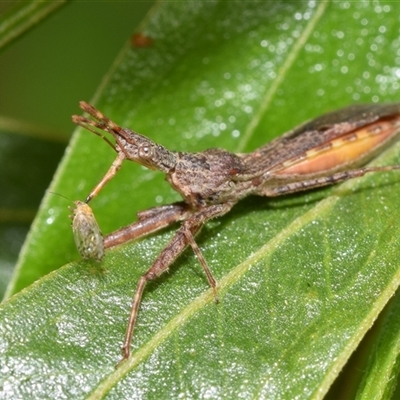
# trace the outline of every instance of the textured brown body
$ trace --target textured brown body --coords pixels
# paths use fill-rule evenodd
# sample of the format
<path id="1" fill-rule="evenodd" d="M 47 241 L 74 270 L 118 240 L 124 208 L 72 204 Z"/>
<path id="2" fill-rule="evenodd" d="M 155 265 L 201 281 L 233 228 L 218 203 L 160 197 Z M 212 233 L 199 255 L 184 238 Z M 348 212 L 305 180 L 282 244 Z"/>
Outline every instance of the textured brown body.
<path id="1" fill-rule="evenodd" d="M 194 237 L 208 220 L 225 214 L 241 199 L 250 194 L 265 196 L 277 196 L 332 184 L 372 172 L 400 169 L 399 165 L 383 167 L 361 167 L 397 139 L 400 131 L 400 104 L 352 106 L 326 115 L 304 124 L 256 150 L 245 154 L 234 154 L 222 149 L 210 149 L 196 153 L 174 152 L 129 129 L 118 126 L 89 104 L 81 102 L 81 108 L 91 115 L 93 119 L 77 116 L 73 117 L 74 122 L 103 137 L 97 130 L 107 131 L 115 138 L 116 146 L 105 140 L 117 151 L 117 157 L 108 172 L 88 196 L 86 202 L 90 201 L 116 173 L 125 159 L 137 162 L 149 168 L 163 172 L 171 185 L 183 198 L 182 202 L 154 208 L 138 213 L 138 221 L 105 236 L 105 248 L 111 247 L 156 231 L 177 221 L 182 221 L 180 228 L 144 275 L 140 278 L 134 297 L 123 349 L 124 359 L 129 357 L 131 340 L 143 292 L 147 282 L 156 278 L 165 272 L 187 246 L 191 246 L 200 262 L 217 299 L 216 283 L 195 241 Z"/>

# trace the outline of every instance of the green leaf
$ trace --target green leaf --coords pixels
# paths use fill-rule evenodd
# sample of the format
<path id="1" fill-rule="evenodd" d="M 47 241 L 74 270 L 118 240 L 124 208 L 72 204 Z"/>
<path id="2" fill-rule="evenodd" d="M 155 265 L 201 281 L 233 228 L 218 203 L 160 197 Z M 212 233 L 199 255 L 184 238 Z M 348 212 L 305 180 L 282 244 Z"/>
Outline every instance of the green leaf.
<path id="1" fill-rule="evenodd" d="M 2 397 L 17 398 L 105 398 L 208 398 L 322 398 L 364 335 L 399 285 L 400 269 L 398 190 L 400 183 L 396 173 L 375 174 L 329 189 L 277 199 L 245 198 L 230 214 L 208 223 L 196 240 L 219 283 L 220 304 L 215 304 L 200 267 L 190 250 L 185 252 L 166 275 L 146 288 L 130 359 L 115 370 L 135 284 L 167 242 L 176 227 L 109 251 L 101 265 L 80 261 L 73 245 L 66 200 L 56 196 L 46 196 L 26 243 L 9 293 L 17 293 L 0 307 L 0 356 Z M 131 127 L 172 149 L 195 151 L 217 146 L 234 151 L 250 151 L 306 119 L 338 107 L 357 102 L 395 101 L 398 88 L 398 22 L 389 16 L 399 15 L 398 3 L 298 2 L 186 2 L 159 3 L 142 26 L 143 34 L 155 41 L 150 47 L 125 48 L 97 96 L 96 106 L 121 126 Z M 127 162 L 91 205 L 105 234 L 133 221 L 138 211 L 179 199 L 163 180 L 162 176 Z M 75 135 L 50 189 L 74 200 L 84 199 L 108 168 L 116 154 L 96 136 L 80 130 Z M 400 163 L 399 146 L 395 146 L 376 161 L 380 164 Z M 32 281 L 66 263 L 70 263 L 29 285 Z"/>
<path id="2" fill-rule="evenodd" d="M 395 398 L 393 394 L 396 388 L 397 379 L 399 374 L 400 321 L 399 316 L 399 296 L 396 296 L 389 304 L 390 306 L 385 314 L 376 339 L 374 348 L 369 357 L 367 368 L 364 369 L 364 374 L 362 383 L 357 394 L 357 399 L 386 399 Z"/>

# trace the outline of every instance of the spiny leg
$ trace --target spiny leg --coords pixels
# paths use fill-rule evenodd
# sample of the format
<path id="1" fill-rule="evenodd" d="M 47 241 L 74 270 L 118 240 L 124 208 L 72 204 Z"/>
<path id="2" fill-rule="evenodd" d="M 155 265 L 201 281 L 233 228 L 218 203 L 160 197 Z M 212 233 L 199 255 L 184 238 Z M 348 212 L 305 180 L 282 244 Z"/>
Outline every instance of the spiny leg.
<path id="1" fill-rule="evenodd" d="M 181 227 L 157 258 L 153 264 L 144 275 L 141 276 L 138 282 L 136 290 L 133 298 L 131 310 L 124 341 L 122 349 L 123 357 L 122 361 L 130 357 L 131 342 L 137 319 L 138 312 L 145 287 L 148 282 L 156 279 L 163 273 L 169 269 L 169 267 L 188 245 L 185 235 Z M 191 227 L 197 231 L 201 230 L 201 225 Z"/>
<path id="2" fill-rule="evenodd" d="M 188 220 L 184 221 L 181 227 L 160 254 L 153 264 L 139 280 L 137 286 L 135 294 L 133 298 L 132 305 L 124 342 L 122 349 L 123 357 L 122 361 L 129 358 L 131 349 L 131 342 L 137 319 L 138 312 L 145 287 L 148 282 L 154 280 L 168 270 L 170 266 L 185 249 L 190 243 L 191 239 L 187 239 L 190 237 L 194 240 L 194 236 L 198 233 L 204 224 L 210 219 L 227 213 L 235 203 L 227 203 L 225 204 L 214 205 L 197 212 L 191 216 Z M 203 268 L 206 272 L 207 278 L 211 286 L 215 292 L 216 282 L 207 265 L 203 256 L 200 257 L 204 262 Z M 195 243 L 196 253 L 202 254 Z"/>
<path id="3" fill-rule="evenodd" d="M 91 192 L 84 202 L 89 203 L 93 198 L 97 196 L 100 191 L 108 181 L 114 177 L 120 168 L 123 161 L 126 157 L 122 150 L 110 142 L 111 141 L 97 130 L 109 132 L 114 136 L 115 132 L 119 132 L 123 129 L 99 111 L 89 104 L 81 100 L 80 107 L 95 119 L 92 120 L 82 116 L 74 115 L 72 118 L 73 122 L 82 127 L 94 133 L 104 139 L 118 154 L 108 171 L 102 179 Z"/>
<path id="4" fill-rule="evenodd" d="M 72 116 L 73 122 L 81 126 L 86 129 L 91 131 L 97 135 L 100 135 L 96 130 L 92 129 L 95 128 L 109 132 L 116 130 L 118 131 L 122 129 L 120 126 L 112 121 L 102 113 L 91 105 L 83 101 L 79 103 L 81 109 L 89 114 L 94 120 L 89 119 L 85 117 L 76 115 Z M 112 148 L 114 146 L 111 144 Z"/>
<path id="5" fill-rule="evenodd" d="M 186 239 L 192 248 L 204 271 L 206 275 L 209 284 L 212 289 L 213 289 L 215 301 L 217 304 L 219 301 L 217 291 L 217 285 L 216 281 L 211 272 L 206 261 L 197 244 L 195 240 L 193 235 L 189 229 L 185 229 L 184 232 Z"/>
<path id="6" fill-rule="evenodd" d="M 150 234 L 170 225 L 175 222 L 188 219 L 193 212 L 189 206 L 186 203 L 181 202 L 153 208 L 137 213 L 138 221 L 127 226 L 119 229 L 105 236 L 104 241 L 104 248 L 110 248 L 115 246 L 144 236 Z"/>

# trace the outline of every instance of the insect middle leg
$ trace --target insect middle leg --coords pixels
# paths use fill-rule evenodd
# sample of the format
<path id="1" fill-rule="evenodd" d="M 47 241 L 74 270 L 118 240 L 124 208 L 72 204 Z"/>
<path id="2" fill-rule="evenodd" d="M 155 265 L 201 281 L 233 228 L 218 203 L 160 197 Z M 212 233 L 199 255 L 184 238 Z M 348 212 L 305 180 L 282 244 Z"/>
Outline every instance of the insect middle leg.
<path id="1" fill-rule="evenodd" d="M 161 275 L 168 270 L 171 265 L 176 259 L 185 249 L 189 245 L 191 245 L 201 264 L 206 274 L 209 283 L 216 296 L 216 282 L 211 272 L 194 239 L 194 237 L 201 229 L 205 222 L 212 218 L 223 215 L 231 209 L 234 204 L 228 203 L 210 206 L 195 213 L 188 219 L 182 223 L 182 225 L 145 274 L 139 279 L 132 303 L 131 311 L 122 350 L 123 354 L 123 360 L 129 358 L 133 333 L 137 319 L 138 312 L 145 287 L 147 282 L 155 280 Z"/>

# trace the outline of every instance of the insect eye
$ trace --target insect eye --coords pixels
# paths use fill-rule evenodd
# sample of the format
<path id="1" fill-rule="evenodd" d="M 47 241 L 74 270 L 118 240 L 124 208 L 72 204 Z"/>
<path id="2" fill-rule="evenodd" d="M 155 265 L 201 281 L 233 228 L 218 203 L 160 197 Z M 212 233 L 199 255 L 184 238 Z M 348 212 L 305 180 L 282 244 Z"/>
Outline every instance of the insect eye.
<path id="1" fill-rule="evenodd" d="M 150 158 L 152 155 L 152 150 L 150 146 L 143 146 L 139 148 L 139 157 L 144 158 Z"/>

